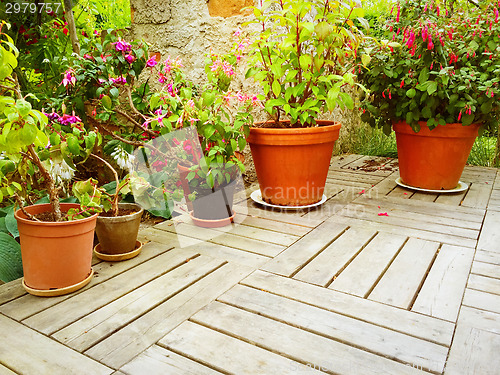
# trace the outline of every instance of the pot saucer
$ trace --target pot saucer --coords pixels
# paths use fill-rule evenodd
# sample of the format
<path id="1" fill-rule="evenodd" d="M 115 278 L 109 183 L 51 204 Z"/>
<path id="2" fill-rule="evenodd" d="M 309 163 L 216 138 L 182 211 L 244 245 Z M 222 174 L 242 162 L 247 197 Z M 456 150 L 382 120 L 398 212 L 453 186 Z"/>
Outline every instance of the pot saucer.
<path id="1" fill-rule="evenodd" d="M 322 199 L 318 202 L 309 205 L 297 206 L 284 206 L 271 204 L 267 202 L 266 202 L 262 199 L 262 195 L 260 189 L 256 189 L 258 190 L 253 191 L 250 196 L 253 201 L 259 204 L 269 207 L 290 210 L 298 210 L 308 208 L 316 207 L 324 203 L 327 199 L 326 195 L 324 194 L 323 193 Z"/>
<path id="2" fill-rule="evenodd" d="M 68 294 L 78 290 L 82 288 L 90 282 L 95 271 L 91 268 L 90 274 L 82 281 L 73 285 L 67 287 L 54 289 L 50 289 L 46 290 L 30 288 L 30 287 L 26 285 L 24 278 L 22 280 L 22 285 L 25 290 L 30 294 L 37 296 L 46 297 L 59 296 Z"/>
<path id="3" fill-rule="evenodd" d="M 420 191 L 430 193 L 455 193 L 464 191 L 468 189 L 469 185 L 468 184 L 461 181 L 459 181 L 459 183 L 457 187 L 453 189 L 447 190 L 437 190 L 420 188 L 407 185 L 402 182 L 401 177 L 398 177 L 395 181 L 397 185 L 408 189 Z"/>
<path id="4" fill-rule="evenodd" d="M 99 252 L 100 248 L 100 244 L 97 244 L 94 249 L 94 252 L 97 258 L 101 259 L 101 260 L 114 262 L 119 261 L 127 260 L 132 258 L 136 256 L 141 252 L 142 248 L 142 244 L 141 242 L 137 240 L 136 243 L 135 249 L 129 252 L 120 254 L 109 254 L 101 253 Z"/>
<path id="5" fill-rule="evenodd" d="M 222 219 L 214 220 L 202 219 L 194 217 L 192 211 L 191 212 L 190 210 L 189 215 L 195 225 L 206 228 L 213 228 L 222 227 L 228 225 L 229 225 L 234 222 L 235 213 L 233 211 L 233 216 Z"/>

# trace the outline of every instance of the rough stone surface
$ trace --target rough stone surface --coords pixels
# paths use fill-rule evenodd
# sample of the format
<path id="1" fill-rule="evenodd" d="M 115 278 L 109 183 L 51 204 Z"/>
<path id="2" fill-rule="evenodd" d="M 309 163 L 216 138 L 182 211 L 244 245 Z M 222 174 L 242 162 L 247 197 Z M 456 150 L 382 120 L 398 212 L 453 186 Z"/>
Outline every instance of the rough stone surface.
<path id="1" fill-rule="evenodd" d="M 131 2 L 132 22 L 136 24 L 162 24 L 168 22 L 171 17 L 170 7 L 171 9 L 170 0 L 135 0 Z"/>

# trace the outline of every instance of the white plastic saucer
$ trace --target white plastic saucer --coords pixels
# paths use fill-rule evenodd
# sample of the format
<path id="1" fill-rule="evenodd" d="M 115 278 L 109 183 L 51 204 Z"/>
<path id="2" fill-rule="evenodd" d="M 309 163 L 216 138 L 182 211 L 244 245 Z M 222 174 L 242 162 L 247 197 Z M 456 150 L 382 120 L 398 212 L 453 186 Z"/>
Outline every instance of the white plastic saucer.
<path id="1" fill-rule="evenodd" d="M 401 177 L 398 177 L 395 181 L 399 186 L 410 189 L 424 192 L 433 193 L 452 193 L 461 192 L 467 190 L 469 187 L 469 185 L 461 181 L 459 181 L 459 183 L 457 187 L 453 189 L 447 190 L 439 190 L 425 189 L 411 186 L 407 185 L 402 182 Z"/>
<path id="2" fill-rule="evenodd" d="M 253 201 L 259 204 L 269 207 L 282 209 L 293 210 L 298 210 L 308 208 L 316 207 L 324 203 L 327 199 L 326 195 L 323 194 L 322 199 L 318 202 L 309 205 L 297 206 L 284 206 L 271 204 L 267 202 L 266 202 L 262 199 L 262 195 L 260 189 L 256 189 L 258 190 L 253 191 L 250 196 Z"/>

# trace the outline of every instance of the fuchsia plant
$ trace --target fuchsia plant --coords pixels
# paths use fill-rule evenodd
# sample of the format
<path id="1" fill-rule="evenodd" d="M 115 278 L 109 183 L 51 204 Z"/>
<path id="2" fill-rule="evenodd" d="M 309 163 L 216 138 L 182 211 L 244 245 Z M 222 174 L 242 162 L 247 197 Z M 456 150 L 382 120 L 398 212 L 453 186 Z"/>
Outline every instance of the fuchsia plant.
<path id="1" fill-rule="evenodd" d="M 418 132 L 420 121 L 425 121 L 430 129 L 449 123 L 461 122 L 464 126 L 480 122 L 486 129 L 491 129 L 498 124 L 500 111 L 499 93 L 500 67 L 500 32 L 499 11 L 500 3 L 488 1 L 486 6 L 473 6 L 451 9 L 433 1 L 405 0 L 395 5 L 385 27 L 386 38 L 374 50 L 370 66 L 361 69 L 360 79 L 370 91 L 362 105 L 362 119 L 372 125 L 382 126 L 385 132 L 389 133 L 393 122 L 404 120 Z"/>

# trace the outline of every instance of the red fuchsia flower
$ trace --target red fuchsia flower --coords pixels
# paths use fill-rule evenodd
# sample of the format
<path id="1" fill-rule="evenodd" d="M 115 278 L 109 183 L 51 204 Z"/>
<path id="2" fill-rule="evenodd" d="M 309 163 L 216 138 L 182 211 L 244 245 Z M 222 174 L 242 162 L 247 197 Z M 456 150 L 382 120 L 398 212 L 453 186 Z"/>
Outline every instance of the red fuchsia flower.
<path id="1" fill-rule="evenodd" d="M 65 87 L 69 86 L 67 85 L 72 85 L 72 86 L 76 84 L 76 78 L 74 74 L 75 73 L 73 69 L 69 69 L 64 73 L 62 82 L 60 83 Z"/>
<path id="2" fill-rule="evenodd" d="M 497 8 L 494 8 L 495 19 L 495 23 L 497 23 L 499 19 L 499 12 Z"/>
<path id="3" fill-rule="evenodd" d="M 151 67 L 153 67 L 157 65 L 158 63 L 155 56 L 153 56 L 147 60 L 146 65 L 146 66 Z"/>
<path id="4" fill-rule="evenodd" d="M 403 88 L 404 84 L 404 78 L 401 82 L 400 87 L 401 88 Z"/>
<path id="5" fill-rule="evenodd" d="M 434 47 L 434 45 L 432 41 L 431 37 L 429 37 L 427 49 L 428 47 L 428 50 L 432 50 Z"/>
<path id="6" fill-rule="evenodd" d="M 200 121 L 199 119 L 195 118 L 190 118 L 189 121 L 191 126 L 193 126 L 196 121 Z"/>
<path id="7" fill-rule="evenodd" d="M 73 111 L 72 115 L 67 114 L 63 114 L 65 115 L 59 117 L 58 122 L 63 125 L 67 125 L 68 126 L 80 123 L 83 121 L 77 116 L 75 116 L 74 111 Z"/>
<path id="8" fill-rule="evenodd" d="M 128 54 L 125 56 L 125 60 L 129 63 L 131 64 L 136 60 L 135 56 Z"/>
<path id="9" fill-rule="evenodd" d="M 93 59 L 93 56 L 87 53 L 82 56 L 86 59 Z"/>
<path id="10" fill-rule="evenodd" d="M 92 114 L 93 118 L 94 117 L 97 115 L 97 111 L 96 108 L 94 108 L 91 114 Z"/>
<path id="11" fill-rule="evenodd" d="M 396 22 L 399 23 L 400 17 L 400 7 L 398 3 L 397 13 Z"/>
<path id="12" fill-rule="evenodd" d="M 65 35 L 68 35 L 69 30 L 65 27 L 64 26 L 63 30 L 62 30 Z"/>

